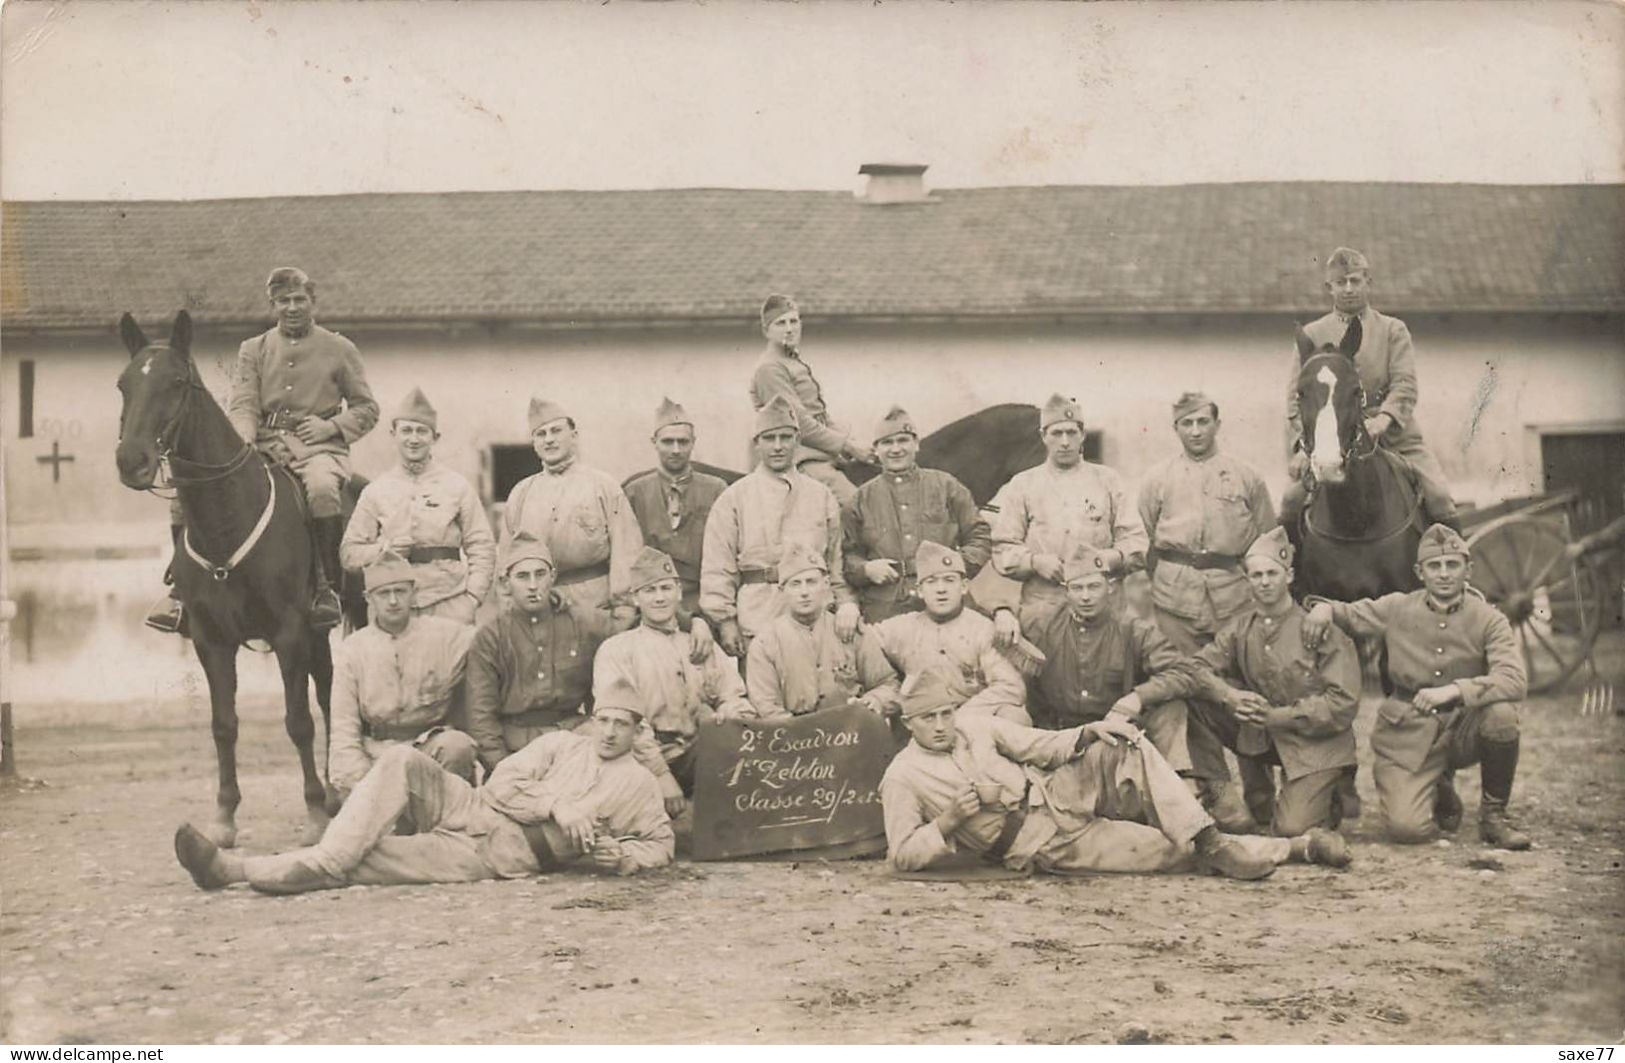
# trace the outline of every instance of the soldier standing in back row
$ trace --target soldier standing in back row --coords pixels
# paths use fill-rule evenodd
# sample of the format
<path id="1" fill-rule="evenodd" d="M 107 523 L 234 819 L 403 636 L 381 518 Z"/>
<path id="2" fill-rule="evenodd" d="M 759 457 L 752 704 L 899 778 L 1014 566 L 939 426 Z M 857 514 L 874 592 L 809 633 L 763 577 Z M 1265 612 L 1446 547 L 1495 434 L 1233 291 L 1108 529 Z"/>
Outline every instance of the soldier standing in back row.
<path id="1" fill-rule="evenodd" d="M 691 458 L 695 442 L 695 426 L 684 408 L 667 397 L 656 412 L 652 442 L 658 455 L 658 467 L 639 474 L 625 484 L 625 492 L 642 531 L 644 543 L 670 556 L 679 573 L 682 589 L 682 610 L 691 615 L 698 613 L 699 586 L 705 525 L 711 509 L 727 485 L 720 478 L 692 469 Z"/>
<path id="2" fill-rule="evenodd" d="M 340 545 L 340 557 L 345 568 L 359 571 L 390 549 L 410 562 L 417 582 L 413 608 L 416 614 L 442 617 L 473 626 L 477 609 L 490 589 L 495 562 L 495 544 L 485 511 L 471 484 L 456 472 L 432 464 L 434 443 L 439 439 L 437 413 L 420 390 L 414 387 L 392 418 L 391 429 L 401 462 L 368 484 L 359 498 Z"/>
<path id="3" fill-rule="evenodd" d="M 865 622 L 875 624 L 899 613 L 923 609 L 918 593 L 914 554 L 927 541 L 958 550 L 966 563 L 968 578 L 974 578 L 991 556 L 990 531 L 969 491 L 951 473 L 918 467 L 919 437 L 911 416 L 895 405 L 875 428 L 875 449 L 882 467 L 881 474 L 858 488 L 852 501 L 843 507 L 843 549 L 847 582 L 855 590 Z"/>

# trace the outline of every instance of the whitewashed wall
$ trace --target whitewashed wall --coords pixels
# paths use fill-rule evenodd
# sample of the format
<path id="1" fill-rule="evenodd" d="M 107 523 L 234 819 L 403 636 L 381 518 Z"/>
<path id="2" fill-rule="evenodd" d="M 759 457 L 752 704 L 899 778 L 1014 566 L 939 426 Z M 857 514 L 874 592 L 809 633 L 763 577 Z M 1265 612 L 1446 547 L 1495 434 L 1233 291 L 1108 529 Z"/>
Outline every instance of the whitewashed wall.
<path id="1" fill-rule="evenodd" d="M 1107 324 L 822 326 L 812 313 L 804 345 L 835 413 L 863 431 L 894 402 L 903 402 L 928 429 L 995 402 L 1040 402 L 1056 390 L 1078 396 L 1092 425 L 1105 432 L 1105 459 L 1131 480 L 1177 446 L 1168 423 L 1168 404 L 1182 389 L 1203 388 L 1222 404 L 1224 446 L 1262 469 L 1278 491 L 1284 477 L 1283 401 L 1291 348 L 1291 322 L 1277 317 L 1147 320 Z M 8 338 L 0 363 L 8 512 L 14 554 L 42 550 L 59 558 L 13 564 L 13 593 L 31 596 L 34 660 L 18 662 L 14 695 L 20 702 L 56 689 L 86 697 L 117 671 L 104 666 L 128 654 L 195 667 L 173 638 L 132 631 L 165 563 L 165 503 L 120 486 L 113 461 L 118 409 L 114 383 L 126 357 L 111 329 L 105 337 Z M 525 407 L 531 393 L 548 393 L 575 413 L 584 437 L 583 459 L 621 476 L 650 465 L 649 419 L 663 394 L 685 403 L 700 425 L 699 459 L 743 468 L 752 418 L 746 387 L 762 341 L 748 322 L 737 328 L 559 332 L 510 329 L 352 330 L 386 415 L 412 385 L 422 386 L 441 413 L 440 459 L 479 482 L 489 445 L 527 442 Z M 1535 430 L 1583 425 L 1625 427 L 1625 338 L 1619 319 L 1482 317 L 1410 318 L 1417 341 L 1422 394 L 1419 418 L 1462 499 L 1481 503 L 1542 490 Z M 202 333 L 194 346 L 208 382 L 221 395 L 240 334 Z M 17 439 L 17 361 L 36 360 L 35 438 Z M 372 475 L 393 462 L 392 442 L 381 427 L 355 448 L 355 468 Z M 62 546 L 117 549 L 128 555 L 118 563 L 60 559 Z M 74 457 L 53 485 L 50 466 L 38 462 L 54 442 Z M 171 673 L 165 665 L 142 689 L 162 689 Z"/>

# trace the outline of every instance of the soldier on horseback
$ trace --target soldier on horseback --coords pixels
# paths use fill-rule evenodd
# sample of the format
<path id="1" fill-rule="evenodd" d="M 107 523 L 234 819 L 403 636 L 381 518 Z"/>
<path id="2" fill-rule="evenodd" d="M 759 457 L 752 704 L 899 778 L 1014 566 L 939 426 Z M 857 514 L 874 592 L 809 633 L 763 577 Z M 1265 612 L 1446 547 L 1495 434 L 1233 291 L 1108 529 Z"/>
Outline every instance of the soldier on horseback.
<path id="1" fill-rule="evenodd" d="M 311 622 L 319 630 L 337 625 L 342 617 L 335 588 L 340 578 L 338 547 L 343 534 L 342 491 L 349 474 L 349 446 L 375 426 L 380 411 L 368 385 L 358 350 L 350 340 L 314 323 L 315 285 L 305 272 L 295 267 L 278 267 L 267 279 L 267 295 L 278 322 L 264 333 L 242 342 L 226 411 L 235 430 L 271 461 L 288 466 L 303 483 L 317 558 L 317 584 Z M 172 593 L 155 606 L 145 622 L 158 630 L 173 632 L 181 630 L 182 604 Z M 180 541 L 179 519 L 174 519 L 176 543 Z"/>
<path id="2" fill-rule="evenodd" d="M 1366 429 L 1371 438 L 1406 460 L 1414 474 L 1428 523 L 1440 523 L 1460 531 L 1455 505 L 1438 461 L 1426 445 L 1413 418 L 1418 392 L 1411 335 L 1404 321 L 1378 312 L 1370 306 L 1371 279 L 1368 261 L 1361 252 L 1340 246 L 1330 255 L 1325 268 L 1325 287 L 1332 300 L 1333 310 L 1302 329 L 1317 348 L 1337 345 L 1346 334 L 1365 395 Z M 1294 528 L 1306 497 L 1303 478 L 1309 464 L 1302 442 L 1304 427 L 1299 411 L 1299 363 L 1295 358 L 1287 390 L 1287 409 L 1295 447 L 1289 466 L 1292 479 L 1282 497 L 1282 523 Z"/>

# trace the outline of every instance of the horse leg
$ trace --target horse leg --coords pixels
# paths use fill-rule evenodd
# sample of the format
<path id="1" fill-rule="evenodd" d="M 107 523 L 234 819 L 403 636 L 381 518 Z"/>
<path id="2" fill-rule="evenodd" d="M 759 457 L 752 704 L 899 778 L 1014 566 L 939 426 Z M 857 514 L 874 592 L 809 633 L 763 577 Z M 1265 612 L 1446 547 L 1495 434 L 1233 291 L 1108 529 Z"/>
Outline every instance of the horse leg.
<path id="1" fill-rule="evenodd" d="M 301 845 L 313 845 L 319 842 L 328 822 L 325 787 L 314 758 L 314 724 L 309 705 L 309 652 L 304 630 L 300 628 L 290 637 L 282 637 L 274 643 L 284 686 L 285 728 L 298 752 L 304 780 L 304 796 L 307 818 L 306 826 L 301 835 Z"/>
<path id="2" fill-rule="evenodd" d="M 322 778 L 330 781 L 330 752 L 331 696 L 333 672 L 332 649 L 326 632 L 313 630 L 309 633 L 310 673 L 315 685 L 317 702 L 322 713 L 324 743 L 322 767 Z M 324 784 L 325 792 L 325 812 L 330 817 L 337 814 L 341 803 L 336 789 L 328 781 Z"/>
<path id="3" fill-rule="evenodd" d="M 235 696 L 237 684 L 236 647 L 195 639 L 194 649 L 207 678 L 211 704 L 211 728 L 217 753 L 218 783 L 216 813 L 208 833 L 211 840 L 222 848 L 234 847 L 237 833 L 235 814 L 241 798 L 237 777 L 235 750 L 238 734 L 238 720 L 235 708 Z"/>

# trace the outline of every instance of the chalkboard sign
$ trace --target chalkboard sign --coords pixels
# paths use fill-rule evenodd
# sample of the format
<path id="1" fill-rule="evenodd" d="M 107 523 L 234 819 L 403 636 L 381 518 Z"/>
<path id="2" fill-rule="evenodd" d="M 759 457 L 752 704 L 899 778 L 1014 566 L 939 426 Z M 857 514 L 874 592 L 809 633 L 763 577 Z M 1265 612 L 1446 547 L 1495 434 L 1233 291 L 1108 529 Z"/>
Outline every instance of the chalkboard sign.
<path id="1" fill-rule="evenodd" d="M 732 722 L 703 726 L 697 738 L 692 847 L 695 860 L 713 860 L 772 853 L 795 853 L 799 855 L 849 856 L 884 850 L 884 823 L 878 786 L 896 747 L 885 720 L 863 707 L 842 707 L 777 721 Z"/>

